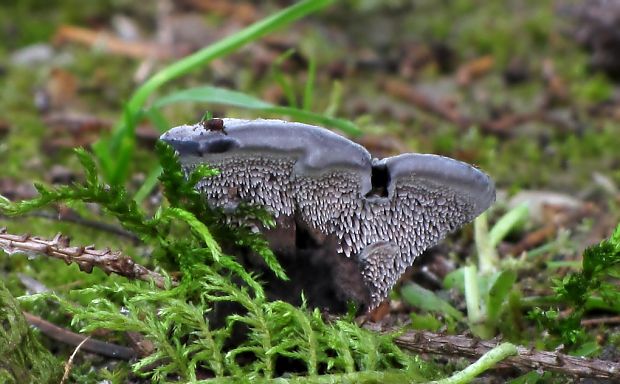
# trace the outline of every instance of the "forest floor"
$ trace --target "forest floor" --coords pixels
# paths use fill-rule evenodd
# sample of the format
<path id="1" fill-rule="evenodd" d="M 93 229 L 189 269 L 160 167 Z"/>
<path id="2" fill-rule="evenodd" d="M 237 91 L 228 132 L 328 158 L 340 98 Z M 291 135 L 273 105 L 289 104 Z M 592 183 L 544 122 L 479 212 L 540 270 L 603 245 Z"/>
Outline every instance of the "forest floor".
<path id="1" fill-rule="evenodd" d="M 620 4 L 601 11 L 593 1 L 588 9 L 565 1 L 512 0 L 504 2 L 448 1 L 347 1 L 333 5 L 210 63 L 160 88 L 159 94 L 206 84 L 236 90 L 276 105 L 292 106 L 354 121 L 362 135 L 349 136 L 379 158 L 406 152 L 436 153 L 474 164 L 494 178 L 498 199 L 487 215 L 490 229 L 507 213 L 518 216 L 496 246 L 500 271 L 513 270 L 516 282 L 503 296 L 507 303 L 498 321 L 485 331 L 519 345 L 620 362 L 619 297 L 603 297 L 605 305 L 587 307 L 579 321 L 584 333 L 569 346 L 562 332 L 529 314 L 536 307 L 557 311 L 559 319 L 571 313 L 571 305 L 559 301 L 550 306 L 540 298 L 552 297 L 558 281 L 581 270 L 584 250 L 610 236 L 620 220 L 620 92 L 617 84 L 620 52 L 613 25 L 620 20 Z M 87 147 L 112 131 L 134 89 L 164 65 L 217 41 L 281 8 L 283 2 L 242 2 L 189 0 L 140 3 L 129 1 L 84 2 L 67 0 L 49 6 L 30 0 L 0 5 L 0 153 L 0 195 L 14 201 L 35 198 L 34 181 L 56 186 L 84 179 L 73 148 Z M 389 328 L 405 320 L 420 329 L 453 334 L 481 336 L 451 311 L 466 312 L 466 298 L 445 280 L 475 260 L 476 248 L 473 224 L 427 252 L 403 278 L 389 303 L 371 318 Z M 0 226 L 15 234 L 27 233 L 51 239 L 57 232 L 72 237 L 72 243 L 119 250 L 148 265 L 149 249 L 111 220 L 96 221 L 97 208 L 77 204 L 10 218 L 0 216 Z M 90 275 L 57 259 L 0 256 L 0 274 L 14 297 L 50 288 L 59 294 L 115 278 L 95 269 Z M 216 117 L 285 117 L 221 103 L 179 103 L 161 108 L 162 117 L 173 125 L 198 122 L 207 109 Z M 136 129 L 136 151 L 129 167 L 128 189 L 136 191 L 143 184 L 156 161 L 153 146 L 161 131 L 146 118 Z M 487 375 L 485 380 L 497 383 L 527 372 L 501 369 Z M 414 297 L 433 291 L 435 303 L 449 303 L 450 309 L 439 309 Z M 65 359 L 73 349 L 46 339 L 45 344 Z M 620 291 L 617 270 L 600 281 Z M 45 318 L 71 330 L 69 317 Z M 563 382 L 570 376 L 546 375 L 544 380 Z M 87 368 L 77 368 L 79 377 L 90 377 Z M 155 193 L 144 204 L 154 204 Z"/>

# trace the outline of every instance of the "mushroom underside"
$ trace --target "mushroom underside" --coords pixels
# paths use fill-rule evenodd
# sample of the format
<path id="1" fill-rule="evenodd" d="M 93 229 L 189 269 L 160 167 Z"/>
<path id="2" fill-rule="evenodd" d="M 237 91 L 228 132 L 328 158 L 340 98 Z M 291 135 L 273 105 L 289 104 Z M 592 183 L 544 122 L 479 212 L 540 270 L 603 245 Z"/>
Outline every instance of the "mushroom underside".
<path id="1" fill-rule="evenodd" d="M 277 217 L 295 218 L 295 227 L 323 236 L 327 243 L 310 250 L 285 251 L 297 261 L 293 268 L 306 268 L 301 260 L 305 256 L 310 264 L 332 263 L 332 268 L 326 267 L 329 272 L 322 272 L 321 267 L 308 277 L 300 276 L 304 283 L 306 293 L 317 290 L 310 285 L 318 284 L 317 279 L 329 277 L 336 280 L 338 294 L 363 303 L 368 308 L 373 308 L 382 302 L 402 274 L 424 250 L 440 241 L 448 233 L 474 218 L 476 214 L 473 202 L 449 186 L 413 175 L 394 179 L 391 196 L 384 197 L 378 196 L 366 197 L 360 188 L 370 176 L 355 169 L 331 169 L 320 174 L 306 175 L 295 171 L 296 160 L 284 155 L 262 154 L 238 154 L 212 157 L 205 162 L 221 171 L 218 175 L 202 180 L 197 186 L 205 195 L 210 205 L 225 209 L 234 209 L 241 202 L 262 206 Z M 366 293 L 361 293 L 356 286 L 360 277 Z M 358 275 L 349 282 L 351 274 Z M 316 302 L 315 298 L 309 297 L 310 302 Z M 277 255 L 284 259 L 291 259 L 283 255 Z"/>

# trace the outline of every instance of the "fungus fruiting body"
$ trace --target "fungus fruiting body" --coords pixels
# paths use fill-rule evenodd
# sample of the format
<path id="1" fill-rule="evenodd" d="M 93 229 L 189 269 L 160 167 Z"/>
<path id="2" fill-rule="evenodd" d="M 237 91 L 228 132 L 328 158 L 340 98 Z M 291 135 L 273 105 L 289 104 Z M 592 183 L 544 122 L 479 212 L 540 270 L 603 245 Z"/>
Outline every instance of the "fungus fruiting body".
<path id="1" fill-rule="evenodd" d="M 262 206 L 276 216 L 294 216 L 311 229 L 336 238 L 338 257 L 352 258 L 356 263 L 368 295 L 368 307 L 373 308 L 382 302 L 402 274 L 424 250 L 440 241 L 445 235 L 472 220 L 490 206 L 496 197 L 493 183 L 487 175 L 468 164 L 442 156 L 422 154 L 405 154 L 383 159 L 373 159 L 365 148 L 326 129 L 314 126 L 277 120 L 251 120 L 223 119 L 223 130 L 207 130 L 203 124 L 179 126 L 165 133 L 161 138 L 176 149 L 184 166 L 189 169 L 202 162 L 220 170 L 218 175 L 202 180 L 197 186 L 205 195 L 210 205 L 233 210 L 241 201 Z"/>

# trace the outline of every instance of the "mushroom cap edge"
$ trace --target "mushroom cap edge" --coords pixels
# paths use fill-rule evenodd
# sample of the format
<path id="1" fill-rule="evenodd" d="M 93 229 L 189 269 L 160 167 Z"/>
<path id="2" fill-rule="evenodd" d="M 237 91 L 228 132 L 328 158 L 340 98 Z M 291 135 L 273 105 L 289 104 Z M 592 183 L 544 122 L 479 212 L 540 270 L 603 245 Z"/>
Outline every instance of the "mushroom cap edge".
<path id="1" fill-rule="evenodd" d="M 399 178 L 410 177 L 423 183 L 446 187 L 473 204 L 473 217 L 477 216 L 490 207 L 495 202 L 495 189 L 494 182 L 487 174 L 467 163 L 447 157 L 433 154 L 409 153 L 383 159 L 376 162 L 386 166 L 389 172 L 391 180 L 388 189 L 391 196 Z"/>
<path id="2" fill-rule="evenodd" d="M 189 125 L 183 125 L 173 128 L 161 135 L 160 139 L 172 145 L 180 154 L 199 157 L 212 156 L 225 152 L 279 154 L 293 154 L 298 157 L 296 168 L 297 172 L 308 173 L 322 172 L 334 168 L 349 168 L 366 172 L 370 172 L 371 166 L 371 157 L 368 151 L 360 145 L 344 137 L 323 128 L 306 124 L 268 119 L 247 120 L 228 118 L 224 118 L 224 131 L 208 131 L 201 124 Z"/>

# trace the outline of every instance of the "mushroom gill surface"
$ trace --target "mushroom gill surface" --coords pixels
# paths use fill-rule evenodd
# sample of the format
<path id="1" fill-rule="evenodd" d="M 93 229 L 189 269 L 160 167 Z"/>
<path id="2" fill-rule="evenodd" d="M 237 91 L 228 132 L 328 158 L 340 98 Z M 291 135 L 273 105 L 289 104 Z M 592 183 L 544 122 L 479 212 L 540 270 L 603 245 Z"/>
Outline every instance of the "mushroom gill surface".
<path id="1" fill-rule="evenodd" d="M 369 295 L 368 307 L 373 308 L 382 302 L 402 274 L 425 249 L 436 244 L 450 232 L 473 219 L 489 207 L 495 199 L 494 184 L 487 175 L 468 164 L 442 156 L 421 154 L 405 154 L 384 159 L 373 159 L 364 147 L 320 127 L 277 120 L 251 120 L 223 119 L 224 130 L 211 131 L 203 124 L 174 127 L 160 138 L 172 145 L 179 154 L 182 163 L 187 170 L 200 163 L 205 163 L 221 171 L 218 175 L 204 179 L 196 187 L 205 194 L 211 206 L 231 209 L 243 202 L 262 206 L 277 217 L 281 215 L 299 217 L 307 226 L 324 234 L 336 236 L 339 245 L 338 252 L 349 258 L 354 257 Z"/>

